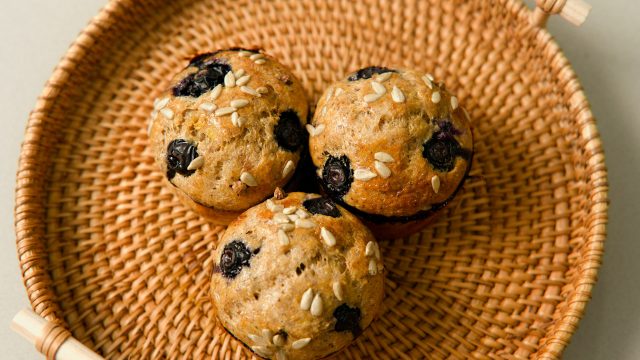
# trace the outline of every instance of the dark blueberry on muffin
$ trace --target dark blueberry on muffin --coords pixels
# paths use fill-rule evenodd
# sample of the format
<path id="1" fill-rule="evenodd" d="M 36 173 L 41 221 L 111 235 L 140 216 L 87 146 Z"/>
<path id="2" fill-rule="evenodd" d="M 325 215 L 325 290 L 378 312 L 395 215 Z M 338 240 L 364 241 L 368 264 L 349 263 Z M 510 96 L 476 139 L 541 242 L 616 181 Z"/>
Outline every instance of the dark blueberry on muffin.
<path id="1" fill-rule="evenodd" d="M 318 214 L 332 217 L 336 218 L 341 216 L 340 211 L 335 203 L 331 200 L 323 197 L 309 199 L 302 202 L 305 209 L 313 214 Z"/>
<path id="2" fill-rule="evenodd" d="M 253 252 L 240 240 L 234 240 L 225 246 L 220 258 L 219 266 L 223 276 L 230 279 L 235 278 L 240 272 L 243 266 L 250 267 L 250 260 Z"/>
<path id="3" fill-rule="evenodd" d="M 170 180 L 178 173 L 184 176 L 189 176 L 194 173 L 194 170 L 189 170 L 188 167 L 191 162 L 199 156 L 195 145 L 192 144 L 183 139 L 176 139 L 169 144 L 167 150 L 167 178 Z"/>
<path id="4" fill-rule="evenodd" d="M 326 191 L 333 197 L 340 198 L 349 191 L 350 186 L 353 181 L 353 172 L 350 167 L 350 163 L 349 158 L 345 155 L 338 157 L 336 157 L 329 155 L 324 165 L 322 172 L 322 180 Z"/>
<path id="5" fill-rule="evenodd" d="M 457 141 L 452 138 L 446 138 L 442 139 L 438 137 L 436 132 L 428 141 L 423 144 L 423 155 L 436 170 L 446 172 L 451 171 L 454 167 L 456 157 L 459 153 L 460 147 Z"/>
<path id="6" fill-rule="evenodd" d="M 196 57 L 196 62 L 192 66 L 198 66 L 199 70 L 197 72 L 189 74 L 176 85 L 172 90 L 173 96 L 183 96 L 198 97 L 220 84 L 224 85 L 224 77 L 231 69 L 230 65 L 214 60 L 216 59 L 209 60 L 205 55 Z"/>
<path id="7" fill-rule="evenodd" d="M 301 125 L 300 120 L 296 112 L 292 110 L 286 110 L 280 114 L 279 122 L 275 125 L 274 130 L 275 137 L 277 142 L 280 147 L 288 151 L 295 152 L 301 147 L 306 140 L 305 133 Z"/>
<path id="8" fill-rule="evenodd" d="M 348 306 L 347 304 L 343 304 L 334 309 L 333 315 L 336 320 L 335 331 L 341 332 L 350 331 L 356 338 L 361 334 L 362 330 L 360 326 L 361 314 L 360 309 L 356 307 L 353 308 Z"/>
<path id="9" fill-rule="evenodd" d="M 395 70 L 384 67 L 375 66 L 371 66 L 359 70 L 355 73 L 349 76 L 348 79 L 350 81 L 355 81 L 363 79 L 367 79 L 371 78 L 375 74 L 380 74 L 388 72 L 395 72 Z"/>

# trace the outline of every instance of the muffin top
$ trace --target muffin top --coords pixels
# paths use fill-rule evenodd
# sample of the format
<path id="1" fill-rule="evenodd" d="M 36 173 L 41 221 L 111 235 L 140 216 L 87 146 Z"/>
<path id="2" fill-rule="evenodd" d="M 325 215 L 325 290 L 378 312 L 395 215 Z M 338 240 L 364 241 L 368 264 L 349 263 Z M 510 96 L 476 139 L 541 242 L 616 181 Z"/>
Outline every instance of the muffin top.
<path id="1" fill-rule="evenodd" d="M 304 91 L 300 83 L 290 71 L 271 57 L 254 50 L 230 49 L 195 56 L 187 67 L 175 76 L 167 90 L 156 100 L 149 126 L 149 134 L 156 161 L 165 172 L 168 180 L 196 203 L 217 209 L 229 211 L 243 210 L 267 198 L 277 186 L 283 186 L 291 177 L 300 158 L 300 154 L 307 140 L 304 128 L 308 114 L 308 106 Z"/>
<path id="2" fill-rule="evenodd" d="M 458 103 L 458 99 L 447 91 L 443 83 L 436 82 L 431 75 L 409 70 L 398 70 L 379 67 L 368 67 L 360 70 L 329 87 L 319 100 L 311 125 L 307 125 L 310 153 L 323 189 L 331 197 L 342 202 L 358 215 L 385 220 L 419 218 L 425 216 L 442 207 L 452 198 L 470 168 L 473 145 L 472 133 L 467 113 Z"/>
<path id="3" fill-rule="evenodd" d="M 282 199 L 271 199 L 246 211 L 226 229 L 214 253 L 214 272 L 212 276 L 212 299 L 218 318 L 226 329 L 260 356 L 281 359 L 317 359 L 339 350 L 358 336 L 369 324 L 380 309 L 383 293 L 383 266 L 378 246 L 369 230 L 354 216 L 327 198 L 312 194 L 292 193 Z"/>

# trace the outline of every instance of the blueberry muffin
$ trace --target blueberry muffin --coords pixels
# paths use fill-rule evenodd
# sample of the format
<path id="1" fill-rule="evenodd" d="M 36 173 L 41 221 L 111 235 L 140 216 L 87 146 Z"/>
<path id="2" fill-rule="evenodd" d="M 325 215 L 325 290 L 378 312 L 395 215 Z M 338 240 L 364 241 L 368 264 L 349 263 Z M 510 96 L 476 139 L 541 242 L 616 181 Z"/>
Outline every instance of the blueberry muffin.
<path id="1" fill-rule="evenodd" d="M 282 199 L 273 198 L 246 211 L 226 229 L 214 253 L 214 272 L 212 276 L 212 301 L 220 323 L 236 338 L 261 357 L 277 359 L 318 359 L 340 350 L 361 334 L 379 312 L 383 296 L 383 267 L 378 246 L 369 230 L 354 216 L 328 198 L 304 193 L 292 193 Z"/>
<path id="2" fill-rule="evenodd" d="M 235 48 L 196 56 L 172 81 L 168 89 L 156 100 L 149 126 L 149 134 L 156 161 L 178 193 L 181 200 L 200 213 L 221 224 L 227 224 L 243 211 L 269 197 L 277 186 L 284 186 L 293 175 L 308 138 L 304 128 L 308 114 L 307 100 L 301 84 L 289 70 L 272 58 L 258 51 Z"/>
<path id="3" fill-rule="evenodd" d="M 317 169 L 317 175 L 325 193 L 364 220 L 378 237 L 385 238 L 405 236 L 422 228 L 443 208 L 452 200 L 470 170 L 473 150 L 472 133 L 467 113 L 458 103 L 458 99 L 447 91 L 443 83 L 435 81 L 431 75 L 408 70 L 398 70 L 381 67 L 368 67 L 358 71 L 328 88 L 319 101 L 311 124 L 307 125 L 311 158 Z"/>

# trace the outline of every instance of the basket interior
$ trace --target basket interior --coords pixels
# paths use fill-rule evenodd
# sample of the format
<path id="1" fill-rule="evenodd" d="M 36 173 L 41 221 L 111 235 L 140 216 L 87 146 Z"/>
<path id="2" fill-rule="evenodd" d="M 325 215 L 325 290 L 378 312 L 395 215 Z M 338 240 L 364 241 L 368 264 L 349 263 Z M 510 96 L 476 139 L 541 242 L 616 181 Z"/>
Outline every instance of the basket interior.
<path id="1" fill-rule="evenodd" d="M 472 116 L 476 144 L 473 170 L 457 200 L 435 224 L 413 237 L 382 243 L 387 275 L 384 314 L 353 344 L 338 355 L 342 358 L 554 358 L 560 355 L 576 325 L 593 283 L 602 239 L 594 227 L 607 219 L 594 200 L 599 184 L 593 180 L 599 171 L 588 142 L 593 135 L 589 109 L 567 63 L 546 32 L 528 27 L 527 11 L 519 1 L 438 1 L 297 1 L 125 1 L 113 2 L 81 36 L 48 85 L 48 89 L 29 122 L 22 158 L 16 217 L 21 261 L 31 302 L 38 313 L 66 324 L 77 338 L 108 358 L 205 358 L 252 355 L 216 325 L 207 294 L 212 263 L 210 256 L 220 230 L 186 209 L 163 184 L 163 173 L 157 169 L 147 148 L 146 124 L 155 97 L 192 54 L 228 46 L 259 46 L 289 66 L 302 81 L 312 100 L 316 101 L 326 85 L 353 70 L 370 65 L 413 68 L 431 73 L 459 98 Z"/>

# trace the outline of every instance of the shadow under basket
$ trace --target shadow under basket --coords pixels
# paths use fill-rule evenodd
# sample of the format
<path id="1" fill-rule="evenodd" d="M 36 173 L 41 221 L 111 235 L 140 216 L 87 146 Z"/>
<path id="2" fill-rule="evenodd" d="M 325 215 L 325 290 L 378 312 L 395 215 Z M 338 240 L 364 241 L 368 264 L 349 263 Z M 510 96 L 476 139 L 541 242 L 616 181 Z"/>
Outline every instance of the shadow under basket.
<path id="1" fill-rule="evenodd" d="M 381 244 L 386 266 L 385 309 L 355 343 L 337 354 L 337 358 L 419 359 L 468 358 L 559 359 L 587 305 L 601 260 L 607 220 L 607 175 L 598 131 L 580 85 L 566 58 L 543 26 L 548 14 L 566 11 L 552 1 L 539 1 L 535 13 L 516 0 L 396 1 L 285 1 L 138 1 L 110 1 L 79 36 L 53 74 L 29 118 L 18 171 L 15 217 L 20 264 L 31 305 L 38 314 L 70 331 L 73 337 L 108 359 L 242 358 L 254 356 L 217 325 L 208 294 L 213 261 L 211 255 L 222 227 L 213 226 L 182 205 L 167 186 L 148 149 L 146 129 L 154 98 L 192 54 L 229 46 L 259 46 L 282 61 L 299 77 L 314 104 L 326 85 L 356 69 L 370 65 L 410 68 L 431 73 L 452 91 L 471 115 L 475 137 L 475 157 L 471 173 L 453 206 L 421 233 Z"/>

